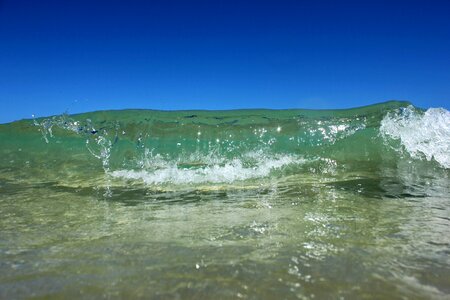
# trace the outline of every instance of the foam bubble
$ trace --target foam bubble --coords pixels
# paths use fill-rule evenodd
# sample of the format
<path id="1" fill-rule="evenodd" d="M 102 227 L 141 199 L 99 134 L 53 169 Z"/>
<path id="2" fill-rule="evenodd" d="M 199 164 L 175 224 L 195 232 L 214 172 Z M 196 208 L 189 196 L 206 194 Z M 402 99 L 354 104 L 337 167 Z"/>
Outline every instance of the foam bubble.
<path id="1" fill-rule="evenodd" d="M 147 184 L 160 184 L 171 183 L 175 184 L 204 183 L 228 183 L 250 179 L 266 177 L 274 170 L 280 169 L 288 165 L 303 163 L 303 159 L 290 155 L 283 155 L 265 156 L 260 153 L 253 152 L 244 155 L 255 160 L 251 165 L 245 164 L 245 158 L 235 158 L 228 161 L 219 163 L 215 160 L 213 163 L 207 162 L 203 164 L 198 163 L 196 167 L 183 167 L 183 165 L 174 161 L 163 161 L 160 157 L 155 160 L 155 168 L 148 166 L 144 169 L 140 170 L 118 170 L 111 173 L 112 177 L 127 179 L 140 180 Z"/>
<path id="2" fill-rule="evenodd" d="M 424 158 L 429 161 L 433 159 L 439 163 L 443 168 L 450 168 L 450 112 L 442 108 L 431 108 L 423 113 L 410 106 L 395 113 L 387 114 L 381 123 L 380 132 L 383 136 L 400 141 L 404 148 L 412 157 L 422 159 Z"/>

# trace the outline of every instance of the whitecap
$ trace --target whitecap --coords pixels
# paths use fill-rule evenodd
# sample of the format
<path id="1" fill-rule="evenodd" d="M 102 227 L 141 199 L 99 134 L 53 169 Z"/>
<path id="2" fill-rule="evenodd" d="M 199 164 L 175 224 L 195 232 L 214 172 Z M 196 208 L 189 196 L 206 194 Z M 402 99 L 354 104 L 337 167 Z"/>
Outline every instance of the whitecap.
<path id="1" fill-rule="evenodd" d="M 442 108 L 431 108 L 423 113 L 417 110 L 414 107 L 410 106 L 395 113 L 387 114 L 381 122 L 380 133 L 385 137 L 389 137 L 395 140 L 399 140 L 407 152 L 414 158 L 425 159 L 429 161 L 434 160 L 440 164 L 443 168 L 450 168 L 450 112 Z"/>

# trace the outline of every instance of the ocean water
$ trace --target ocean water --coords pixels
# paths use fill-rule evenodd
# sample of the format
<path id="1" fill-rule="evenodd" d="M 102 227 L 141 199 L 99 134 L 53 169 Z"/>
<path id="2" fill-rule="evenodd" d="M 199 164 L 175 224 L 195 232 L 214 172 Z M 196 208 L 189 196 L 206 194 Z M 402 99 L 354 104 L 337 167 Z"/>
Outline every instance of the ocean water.
<path id="1" fill-rule="evenodd" d="M 178 299 L 450 299 L 450 112 L 439 108 L 423 110 L 404 102 L 387 102 L 371 106 L 345 110 L 274 110 L 180 111 L 170 112 L 146 110 L 105 111 L 31 119 L 0 125 L 0 299 L 44 299 L 126 299 L 131 298 Z"/>

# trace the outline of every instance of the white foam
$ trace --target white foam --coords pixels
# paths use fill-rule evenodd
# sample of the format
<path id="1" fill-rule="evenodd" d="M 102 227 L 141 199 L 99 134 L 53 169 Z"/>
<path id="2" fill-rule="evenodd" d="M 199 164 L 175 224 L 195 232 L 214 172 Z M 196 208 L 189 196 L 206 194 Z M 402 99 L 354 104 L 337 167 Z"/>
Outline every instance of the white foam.
<path id="1" fill-rule="evenodd" d="M 450 112 L 442 108 L 430 108 L 424 113 L 419 112 L 411 106 L 396 113 L 389 114 L 382 120 L 381 124 L 380 131 L 383 136 L 392 138 L 400 141 L 404 148 L 412 157 L 429 160 L 435 159 L 443 168 L 450 168 Z"/>
<path id="2" fill-rule="evenodd" d="M 243 163 L 242 158 L 236 158 L 223 163 L 212 163 L 198 164 L 201 166 L 194 168 L 180 167 L 179 163 L 172 161 L 164 161 L 160 157 L 155 160 L 155 168 L 148 166 L 141 170 L 118 170 L 111 173 L 112 177 L 127 179 L 140 180 L 147 184 L 159 184 L 170 183 L 174 184 L 207 183 L 231 183 L 231 182 L 264 177 L 269 175 L 271 171 L 281 168 L 290 164 L 298 164 L 305 161 L 292 155 L 274 155 L 270 157 L 264 156 L 259 153 L 254 152 L 244 155 L 256 160 L 250 166 Z"/>

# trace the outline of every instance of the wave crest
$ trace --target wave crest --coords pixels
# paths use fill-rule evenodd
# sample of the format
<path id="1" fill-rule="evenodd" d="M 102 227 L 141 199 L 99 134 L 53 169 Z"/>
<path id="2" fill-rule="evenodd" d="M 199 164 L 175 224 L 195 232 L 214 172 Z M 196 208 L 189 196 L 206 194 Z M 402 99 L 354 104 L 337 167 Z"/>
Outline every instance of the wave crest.
<path id="1" fill-rule="evenodd" d="M 380 133 L 385 137 L 389 137 L 395 140 L 399 140 L 404 149 L 414 158 L 425 159 L 429 161 L 434 160 L 440 164 L 443 168 L 450 168 L 450 112 L 442 108 L 431 108 L 424 112 L 419 111 L 410 105 L 409 107 L 400 109 L 393 113 L 388 113 L 381 122 Z"/>

